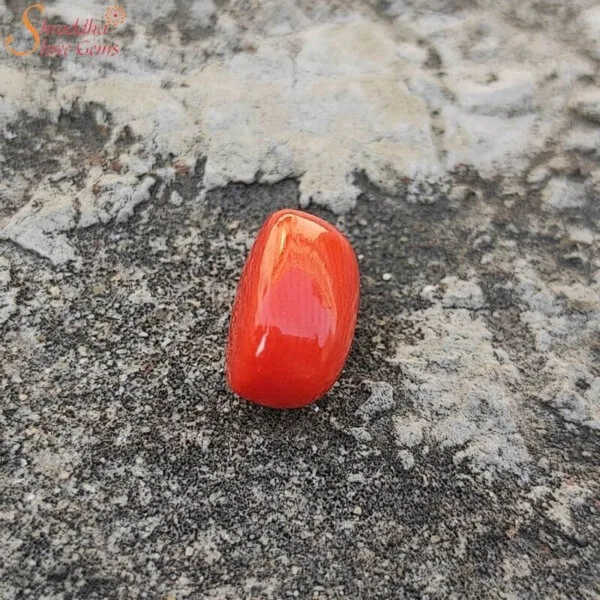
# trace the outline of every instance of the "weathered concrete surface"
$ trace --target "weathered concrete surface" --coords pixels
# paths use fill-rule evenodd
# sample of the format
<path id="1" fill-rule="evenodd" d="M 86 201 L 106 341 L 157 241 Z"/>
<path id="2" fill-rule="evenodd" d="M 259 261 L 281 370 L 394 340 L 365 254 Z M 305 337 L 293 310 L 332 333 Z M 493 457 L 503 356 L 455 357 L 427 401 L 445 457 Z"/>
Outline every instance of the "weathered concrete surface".
<path id="1" fill-rule="evenodd" d="M 598 598 L 600 547 L 600 160 L 599 10 L 592 2 L 465 2 L 225 3 L 168 1 L 128 3 L 128 21 L 110 35 L 123 51 L 116 57 L 19 58 L 2 53 L 0 69 L 0 598 Z M 341 380 L 324 400 L 305 410 L 281 414 L 243 403 L 226 391 L 222 354 L 235 284 L 253 236 L 270 210 L 299 203 L 337 224 L 354 243 L 361 265 L 362 298 L 356 341 Z M 48 2 L 45 14 L 56 23 L 103 16 L 104 2 Z M 25 2 L 0 3 L 2 30 L 24 48 L 32 44 L 19 22 Z"/>

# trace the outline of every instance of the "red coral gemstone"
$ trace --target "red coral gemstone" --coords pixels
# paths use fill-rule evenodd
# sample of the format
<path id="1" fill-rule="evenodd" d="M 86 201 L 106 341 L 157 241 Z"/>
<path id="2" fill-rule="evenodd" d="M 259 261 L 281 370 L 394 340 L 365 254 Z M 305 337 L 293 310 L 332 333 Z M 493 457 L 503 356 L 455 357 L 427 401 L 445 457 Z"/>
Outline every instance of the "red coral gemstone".
<path id="1" fill-rule="evenodd" d="M 295 408 L 305 406 L 325 394 L 337 379 L 344 365 L 353 339 L 359 299 L 359 272 L 355 254 L 349 242 L 334 226 L 315 216 L 297 210 L 285 209 L 272 214 L 261 229 L 246 262 L 239 285 L 232 313 L 227 352 L 227 378 L 232 391 L 247 400 L 274 408 Z"/>

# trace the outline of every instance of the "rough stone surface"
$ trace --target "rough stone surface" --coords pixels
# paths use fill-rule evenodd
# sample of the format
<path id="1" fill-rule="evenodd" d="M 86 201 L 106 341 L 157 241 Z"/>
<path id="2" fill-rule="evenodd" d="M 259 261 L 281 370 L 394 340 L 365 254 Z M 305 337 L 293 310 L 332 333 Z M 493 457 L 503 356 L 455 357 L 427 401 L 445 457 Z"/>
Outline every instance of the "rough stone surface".
<path id="1" fill-rule="evenodd" d="M 522 2 L 403 0 L 372 2 L 138 0 L 125 3 L 129 20 L 106 36 L 122 49 L 116 57 L 0 57 L 0 599 L 209 598 L 441 598 L 598 598 L 600 545 L 600 101 L 600 11 L 593 0 Z M 361 270 L 361 304 L 355 343 L 342 377 L 325 399 L 304 410 L 280 413 L 241 402 L 226 389 L 223 364 L 229 314 L 240 269 L 257 230 L 270 210 L 301 205 L 339 226 L 356 248 Z M 102 18 L 107 2 L 48 1 L 44 16 L 55 23 Z M 19 21 L 27 2 L 0 0 L 0 30 L 23 49 L 33 42 Z"/>

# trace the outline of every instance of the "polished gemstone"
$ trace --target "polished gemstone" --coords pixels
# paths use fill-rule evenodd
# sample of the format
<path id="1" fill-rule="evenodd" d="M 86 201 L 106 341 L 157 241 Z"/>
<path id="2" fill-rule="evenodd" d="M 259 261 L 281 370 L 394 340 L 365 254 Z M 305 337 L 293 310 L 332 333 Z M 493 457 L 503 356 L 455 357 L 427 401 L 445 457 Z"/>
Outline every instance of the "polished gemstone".
<path id="1" fill-rule="evenodd" d="M 295 408 L 307 405 L 325 394 L 337 379 L 344 365 L 353 339 L 359 299 L 359 272 L 355 254 L 348 240 L 331 224 L 310 214 L 287 208 L 272 214 L 262 227 L 247 259 L 240 281 L 232 313 L 227 352 L 227 379 L 232 390 L 249 401 L 275 408 Z"/>

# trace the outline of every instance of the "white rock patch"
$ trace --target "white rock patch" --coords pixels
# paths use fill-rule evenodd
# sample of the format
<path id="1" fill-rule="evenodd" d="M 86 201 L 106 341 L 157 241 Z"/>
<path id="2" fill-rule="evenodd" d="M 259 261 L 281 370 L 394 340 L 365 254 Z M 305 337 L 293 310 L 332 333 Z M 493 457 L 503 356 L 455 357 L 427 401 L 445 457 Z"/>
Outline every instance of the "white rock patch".
<path id="1" fill-rule="evenodd" d="M 559 285 L 549 286 L 525 262 L 518 262 L 516 269 L 518 281 L 517 292 L 525 306 L 521 313 L 521 319 L 534 335 L 536 350 L 541 354 L 545 364 L 541 372 L 541 399 L 555 408 L 565 421 L 600 430 L 600 378 L 593 374 L 594 357 L 591 350 L 594 340 L 600 339 L 600 273 L 595 284 L 587 287 L 577 284 L 566 286 Z M 577 308 L 577 312 L 565 310 L 568 303 Z"/>
<path id="2" fill-rule="evenodd" d="M 511 470 L 518 472 L 530 459 L 525 443 L 516 426 L 517 399 L 510 388 L 518 377 L 515 367 L 509 362 L 499 363 L 492 341 L 492 335 L 482 319 L 473 316 L 465 309 L 445 309 L 438 305 L 416 313 L 410 319 L 415 330 L 419 330 L 423 339 L 417 343 L 400 345 L 392 362 L 400 365 L 406 377 L 405 389 L 413 408 L 411 413 L 394 419 L 398 444 L 406 446 L 417 445 L 420 436 L 427 437 L 442 446 L 454 449 L 454 459 L 457 464 L 467 459 L 474 469 Z"/>
<path id="3" fill-rule="evenodd" d="M 26 71 L 13 61 L 0 66 L 0 132 L 9 137 L 20 112 L 57 121 L 62 112 L 93 107 L 99 124 L 110 125 L 112 136 L 104 146 L 110 154 L 124 128 L 139 139 L 148 156 L 174 156 L 191 163 L 206 157 L 203 187 L 210 190 L 234 182 L 273 183 L 289 177 L 298 178 L 302 207 L 314 201 L 341 213 L 353 207 L 360 192 L 353 176 L 362 171 L 371 181 L 391 194 L 409 179 L 409 202 L 432 202 L 437 196 L 431 190 L 445 181 L 448 172 L 466 165 L 485 177 L 526 172 L 535 156 L 546 149 L 548 140 L 587 152 L 597 149 L 598 135 L 580 123 L 569 127 L 574 110 L 592 120 L 598 115 L 597 91 L 573 89 L 576 81 L 595 74 L 593 61 L 586 55 L 597 51 L 598 10 L 594 7 L 578 15 L 583 40 L 590 36 L 585 50 L 571 47 L 544 32 L 522 31 L 499 9 L 455 11 L 452 15 L 424 13 L 402 3 L 387 10 L 396 20 L 386 21 L 368 10 L 328 8 L 317 16 L 302 5 L 261 3 L 251 16 L 234 8 L 216 10 L 214 1 L 190 3 L 185 10 L 199 27 L 215 27 L 211 34 L 185 46 L 175 25 L 164 40 L 151 38 L 147 26 L 173 18 L 179 5 L 170 0 L 158 6 L 143 0 L 128 8 L 128 24 L 135 34 L 106 73 L 101 61 L 65 61 L 65 67 L 51 74 L 48 69 L 31 67 Z M 139 197 L 147 197 L 144 183 L 138 196 L 129 175 L 152 177 L 151 165 L 139 170 L 130 165 L 123 177 L 103 181 L 122 207 L 112 210 L 104 195 L 89 200 L 80 220 L 68 214 L 79 200 L 76 190 L 65 189 L 59 201 L 52 193 L 43 196 L 48 207 L 31 206 L 14 221 L 0 224 L 0 234 L 59 263 L 76 257 L 64 234 L 69 228 L 126 217 Z M 545 206 L 552 210 L 580 207 L 586 202 L 586 191 L 576 182 L 552 178 L 543 194 Z M 86 13 L 101 20 L 103 8 L 91 0 L 77 6 L 62 0 L 48 7 L 48 16 L 67 22 Z M 0 184 L 9 196 L 24 194 L 23 183 L 16 172 L 11 181 Z M 534 18 L 533 12 L 524 6 L 522 18 Z M 438 56 L 440 69 L 428 59 Z M 66 159 L 60 171 L 71 168 Z"/>
<path id="4" fill-rule="evenodd" d="M 16 302 L 16 298 L 18 290 L 15 288 L 10 288 L 11 277 L 10 274 L 10 263 L 2 257 L 0 257 L 0 326 L 17 310 Z"/>

